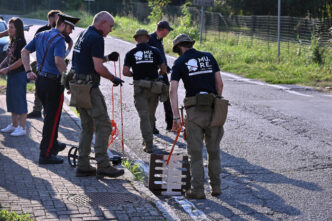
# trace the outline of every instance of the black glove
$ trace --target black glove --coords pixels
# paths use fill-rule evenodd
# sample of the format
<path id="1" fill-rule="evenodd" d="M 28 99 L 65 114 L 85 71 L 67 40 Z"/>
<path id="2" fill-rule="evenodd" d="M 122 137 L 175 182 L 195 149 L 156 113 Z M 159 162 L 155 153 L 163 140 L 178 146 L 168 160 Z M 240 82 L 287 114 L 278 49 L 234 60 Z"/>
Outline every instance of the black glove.
<path id="1" fill-rule="evenodd" d="M 170 73 L 171 69 L 168 65 L 167 68 L 167 73 Z"/>
<path id="2" fill-rule="evenodd" d="M 115 76 L 114 77 L 112 81 L 114 86 L 118 86 L 120 83 L 121 87 L 124 82 L 124 81 L 119 78 Z"/>
<path id="3" fill-rule="evenodd" d="M 108 55 L 107 56 L 109 61 L 118 61 L 119 55 L 119 53 L 117 52 L 113 52 Z"/>

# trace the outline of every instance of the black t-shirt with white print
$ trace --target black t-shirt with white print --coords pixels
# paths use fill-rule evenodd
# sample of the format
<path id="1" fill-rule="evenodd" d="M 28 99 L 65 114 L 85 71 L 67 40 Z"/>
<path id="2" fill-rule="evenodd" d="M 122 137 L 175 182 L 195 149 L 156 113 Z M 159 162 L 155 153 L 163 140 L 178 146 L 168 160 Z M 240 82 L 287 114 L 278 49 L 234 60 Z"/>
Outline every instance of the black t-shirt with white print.
<path id="1" fill-rule="evenodd" d="M 217 94 L 215 76 L 215 72 L 220 71 L 219 67 L 215 59 L 211 53 L 198 51 L 192 48 L 187 51 L 183 54 L 174 62 L 174 66 L 172 68 L 171 80 L 180 81 L 182 78 L 186 92 L 186 97 L 196 96 L 195 95 L 200 92 L 206 92 L 210 93 Z"/>
<path id="2" fill-rule="evenodd" d="M 163 63 L 164 63 L 159 50 L 157 48 L 147 45 L 149 44 L 144 43 L 140 43 L 133 49 L 128 52 L 125 57 L 124 65 L 132 68 L 133 75 L 133 79 L 136 80 L 143 80 L 141 79 L 152 80 L 158 78 L 158 73 L 159 65 Z"/>

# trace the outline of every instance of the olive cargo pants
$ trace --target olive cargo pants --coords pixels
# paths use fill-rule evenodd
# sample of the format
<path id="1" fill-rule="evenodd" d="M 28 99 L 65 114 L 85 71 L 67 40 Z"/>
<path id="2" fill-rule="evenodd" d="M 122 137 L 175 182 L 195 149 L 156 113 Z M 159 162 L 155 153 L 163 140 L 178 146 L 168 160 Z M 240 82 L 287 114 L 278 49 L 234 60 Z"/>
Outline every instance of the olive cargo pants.
<path id="1" fill-rule="evenodd" d="M 208 173 L 210 180 L 210 184 L 213 186 L 220 186 L 221 183 L 220 178 L 221 169 L 220 154 L 220 142 L 222 138 L 224 132 L 223 127 L 209 127 L 212 117 L 213 110 L 198 110 L 196 106 L 192 106 L 185 111 L 187 115 L 185 124 L 186 126 L 187 145 L 187 149 L 190 160 L 190 168 L 192 177 L 191 182 L 192 189 L 200 191 L 204 191 L 204 173 L 202 152 L 203 148 L 203 140 L 205 140 L 206 147 L 208 155 Z"/>
<path id="2" fill-rule="evenodd" d="M 79 145 L 79 149 L 78 168 L 83 170 L 89 168 L 89 156 L 91 152 L 91 144 L 95 126 L 95 143 L 94 147 L 95 153 L 95 160 L 96 158 L 98 168 L 104 168 L 110 166 L 109 159 L 107 153 L 108 141 L 112 130 L 112 126 L 110 122 L 104 97 L 98 87 L 91 89 L 91 97 L 92 109 L 78 108 L 80 115 L 82 131 L 81 130 Z"/>
<path id="3" fill-rule="evenodd" d="M 145 88 L 143 88 L 139 86 L 134 84 L 134 101 L 136 109 L 139 115 L 140 121 L 140 127 L 142 135 L 143 138 L 147 149 L 152 149 L 153 145 L 153 129 L 155 126 L 155 114 L 158 103 L 158 99 L 159 95 L 151 92 L 151 89 Z"/>

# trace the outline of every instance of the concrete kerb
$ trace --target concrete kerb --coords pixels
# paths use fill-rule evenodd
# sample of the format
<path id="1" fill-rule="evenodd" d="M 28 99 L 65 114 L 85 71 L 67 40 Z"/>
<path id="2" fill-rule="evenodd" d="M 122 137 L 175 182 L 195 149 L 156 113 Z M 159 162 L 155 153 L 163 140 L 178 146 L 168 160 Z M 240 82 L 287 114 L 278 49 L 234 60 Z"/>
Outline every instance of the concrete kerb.
<path id="1" fill-rule="evenodd" d="M 168 204 L 162 201 L 157 197 L 146 187 L 142 183 L 138 181 L 134 181 L 134 176 L 132 175 L 130 171 L 125 168 L 126 172 L 125 174 L 131 174 L 126 176 L 131 182 L 133 186 L 136 190 L 154 203 L 157 208 L 162 214 L 165 219 L 169 220 L 180 221 L 180 219 L 171 208 Z M 64 93 L 64 101 L 63 108 L 78 127 L 81 127 L 81 124 L 80 119 L 71 109 L 69 105 L 70 99 L 70 95 L 66 93 L 66 90 Z M 125 152 L 128 153 L 129 147 L 125 148 Z"/>

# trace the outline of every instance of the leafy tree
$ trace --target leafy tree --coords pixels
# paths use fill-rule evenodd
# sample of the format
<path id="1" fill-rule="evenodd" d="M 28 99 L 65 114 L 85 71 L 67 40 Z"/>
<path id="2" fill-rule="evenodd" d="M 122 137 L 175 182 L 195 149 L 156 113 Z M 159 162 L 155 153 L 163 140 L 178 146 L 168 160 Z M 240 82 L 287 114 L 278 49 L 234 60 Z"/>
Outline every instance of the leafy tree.
<path id="1" fill-rule="evenodd" d="M 148 18 L 149 18 L 151 22 L 157 22 L 162 19 L 162 12 L 163 8 L 167 6 L 171 1 L 172 0 L 148 0 L 148 5 L 152 10 Z"/>

